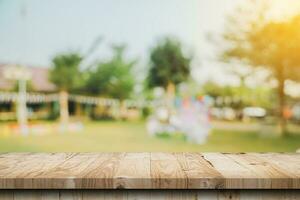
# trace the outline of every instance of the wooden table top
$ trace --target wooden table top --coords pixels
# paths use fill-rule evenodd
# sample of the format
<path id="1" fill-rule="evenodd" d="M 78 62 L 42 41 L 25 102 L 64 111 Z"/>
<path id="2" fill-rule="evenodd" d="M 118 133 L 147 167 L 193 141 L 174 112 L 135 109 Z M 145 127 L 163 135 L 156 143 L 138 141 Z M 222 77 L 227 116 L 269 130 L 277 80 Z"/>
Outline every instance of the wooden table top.
<path id="1" fill-rule="evenodd" d="M 240 154 L 208 153 L 54 153 L 50 154 L 44 153 L 4 153 L 0 155 L 0 189 L 110 189 L 120 188 L 133 189 L 300 189 L 300 154 L 278 154 L 274 153 L 258 154 L 254 153 Z"/>

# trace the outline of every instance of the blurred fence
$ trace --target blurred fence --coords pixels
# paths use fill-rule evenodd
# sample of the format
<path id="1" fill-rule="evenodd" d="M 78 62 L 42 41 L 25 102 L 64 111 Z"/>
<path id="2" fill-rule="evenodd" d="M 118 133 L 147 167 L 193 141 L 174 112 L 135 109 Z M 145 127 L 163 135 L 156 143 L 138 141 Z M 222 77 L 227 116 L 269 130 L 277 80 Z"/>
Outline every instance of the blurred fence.
<path id="1" fill-rule="evenodd" d="M 105 98 L 99 97 L 93 97 L 81 95 L 70 94 L 69 96 L 68 94 L 68 100 L 74 102 L 78 103 L 91 105 L 110 106 L 117 106 L 121 104 L 121 101 L 127 107 L 137 107 L 141 108 L 146 107 L 151 107 L 156 106 L 162 104 L 162 101 L 152 100 L 154 101 L 146 100 L 137 100 L 127 99 L 122 101 L 118 99 Z M 26 98 L 26 102 L 31 104 L 38 103 L 47 103 L 52 102 L 59 101 L 59 94 L 57 93 L 53 94 L 33 93 L 27 93 Z M 0 103 L 18 102 L 18 93 L 14 92 L 0 92 Z"/>

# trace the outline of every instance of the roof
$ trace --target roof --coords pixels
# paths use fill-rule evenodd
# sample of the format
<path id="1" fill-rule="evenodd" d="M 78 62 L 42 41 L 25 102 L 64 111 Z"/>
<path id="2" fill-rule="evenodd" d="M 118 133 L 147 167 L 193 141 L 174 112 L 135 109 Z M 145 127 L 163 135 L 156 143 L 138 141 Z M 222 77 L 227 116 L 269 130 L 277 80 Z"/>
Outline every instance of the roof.
<path id="1" fill-rule="evenodd" d="M 48 77 L 49 75 L 49 69 L 45 67 L 33 67 L 31 66 L 27 67 L 26 65 L 26 69 L 30 70 L 31 77 L 30 81 L 34 91 L 39 92 L 51 92 L 56 90 L 56 88 L 54 84 L 50 82 Z M 4 76 L 4 72 L 8 67 L 13 65 L 7 64 L 0 64 L 0 90 L 10 90 L 14 89 L 15 85 L 15 81 L 6 79 Z"/>

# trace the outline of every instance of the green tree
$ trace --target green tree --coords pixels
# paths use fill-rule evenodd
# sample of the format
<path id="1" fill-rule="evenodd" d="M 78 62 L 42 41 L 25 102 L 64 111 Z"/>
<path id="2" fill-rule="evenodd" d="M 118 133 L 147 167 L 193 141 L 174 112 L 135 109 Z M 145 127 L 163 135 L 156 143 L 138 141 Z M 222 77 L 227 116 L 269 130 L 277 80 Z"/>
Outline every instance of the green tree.
<path id="1" fill-rule="evenodd" d="M 137 61 L 129 61 L 124 58 L 124 54 L 125 48 L 124 46 L 114 46 L 113 49 L 114 56 L 108 61 L 106 62 L 99 63 L 94 70 L 91 70 L 89 74 L 90 74 L 86 84 L 86 91 L 90 93 L 100 95 L 105 97 L 116 98 L 123 100 L 131 96 L 135 83 L 135 79 L 133 73 L 133 67 Z"/>
<path id="2" fill-rule="evenodd" d="M 80 71 L 80 65 L 82 61 L 82 56 L 77 53 L 70 52 L 72 53 L 59 54 L 52 59 L 52 65 L 50 71 L 50 80 L 55 84 L 59 91 L 60 115 L 61 124 L 65 126 L 68 122 L 69 115 L 68 108 L 68 94 L 69 92 L 78 88 L 83 85 L 82 78 L 82 74 Z"/>
<path id="3" fill-rule="evenodd" d="M 229 44 L 222 54 L 225 59 L 236 59 L 251 65 L 261 67 L 266 67 L 272 72 L 278 83 L 278 100 L 279 104 L 278 109 L 280 120 L 281 133 L 286 133 L 286 121 L 284 118 L 285 96 L 284 89 L 286 80 L 288 79 L 299 80 L 296 72 L 299 72 L 300 60 L 298 53 L 300 50 L 300 17 L 298 16 L 288 21 L 274 22 L 265 20 L 263 13 L 258 13 L 256 18 L 244 22 L 243 27 L 238 23 L 230 23 L 235 27 L 234 31 L 227 31 L 224 35 L 225 40 Z"/>
<path id="4" fill-rule="evenodd" d="M 273 91 L 271 88 L 260 86 L 253 88 L 248 87 L 244 86 L 243 87 L 239 86 L 233 86 L 227 85 L 223 86 L 219 85 L 214 82 L 210 81 L 209 81 L 202 85 L 202 92 L 205 94 L 209 95 L 215 99 L 219 97 L 227 97 L 231 99 L 233 103 L 231 106 L 236 109 L 242 109 L 247 106 L 259 106 L 264 108 L 269 109 L 273 108 L 273 103 L 269 103 L 273 101 L 272 97 Z"/>
<path id="5" fill-rule="evenodd" d="M 150 57 L 150 68 L 148 74 L 148 85 L 150 88 L 157 87 L 163 87 L 167 92 L 170 98 L 172 98 L 175 92 L 176 86 L 177 85 L 185 81 L 189 78 L 190 72 L 190 64 L 191 58 L 184 55 L 180 42 L 174 39 L 166 38 L 161 41 L 151 50 Z"/>

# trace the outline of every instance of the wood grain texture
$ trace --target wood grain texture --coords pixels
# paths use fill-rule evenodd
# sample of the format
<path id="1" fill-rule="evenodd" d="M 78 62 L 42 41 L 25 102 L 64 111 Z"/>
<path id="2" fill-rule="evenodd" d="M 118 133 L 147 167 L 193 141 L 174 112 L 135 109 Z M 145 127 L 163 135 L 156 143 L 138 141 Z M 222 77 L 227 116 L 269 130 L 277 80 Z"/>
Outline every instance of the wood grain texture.
<path id="1" fill-rule="evenodd" d="M 177 160 L 176 156 L 170 153 L 151 153 L 151 166 L 150 164 L 151 172 L 152 184 L 152 188 L 169 189 L 174 189 L 187 188 L 187 177 Z"/>
<path id="2" fill-rule="evenodd" d="M 300 197 L 300 190 L 90 190 L 78 189 L 76 190 L 4 190 L 0 190 L 0 200 L 298 200 Z"/>
<path id="3" fill-rule="evenodd" d="M 141 189 L 151 189 L 152 187 L 151 183 L 150 158 L 150 153 L 127 153 L 122 157 L 114 175 L 114 188 Z"/>
<path id="4" fill-rule="evenodd" d="M 300 154 L 278 154 L 274 153 L 266 154 L 249 153 L 245 154 L 199 153 L 54 153 L 50 154 L 42 153 L 4 153 L 0 155 L 0 189 L 117 189 L 226 189 L 300 189 Z"/>
<path id="5" fill-rule="evenodd" d="M 222 188 L 224 184 L 224 178 L 214 167 L 211 163 L 206 160 L 205 159 L 203 155 L 195 153 L 178 153 L 176 154 L 175 154 L 183 172 L 185 173 L 187 180 L 187 188 L 193 189 L 197 189 L 202 188 L 207 189 Z"/>
<path id="6" fill-rule="evenodd" d="M 287 173 L 281 170 L 274 165 L 269 162 L 266 162 L 266 160 L 262 159 L 256 154 L 239 154 L 241 155 L 228 154 L 227 156 L 236 162 L 240 165 L 245 167 L 251 170 L 254 175 L 260 178 L 256 178 L 255 184 L 252 186 L 255 188 L 257 184 L 260 188 L 274 189 L 272 188 L 299 188 L 297 187 L 299 186 L 291 184 L 293 183 L 293 177 L 291 176 Z"/>

